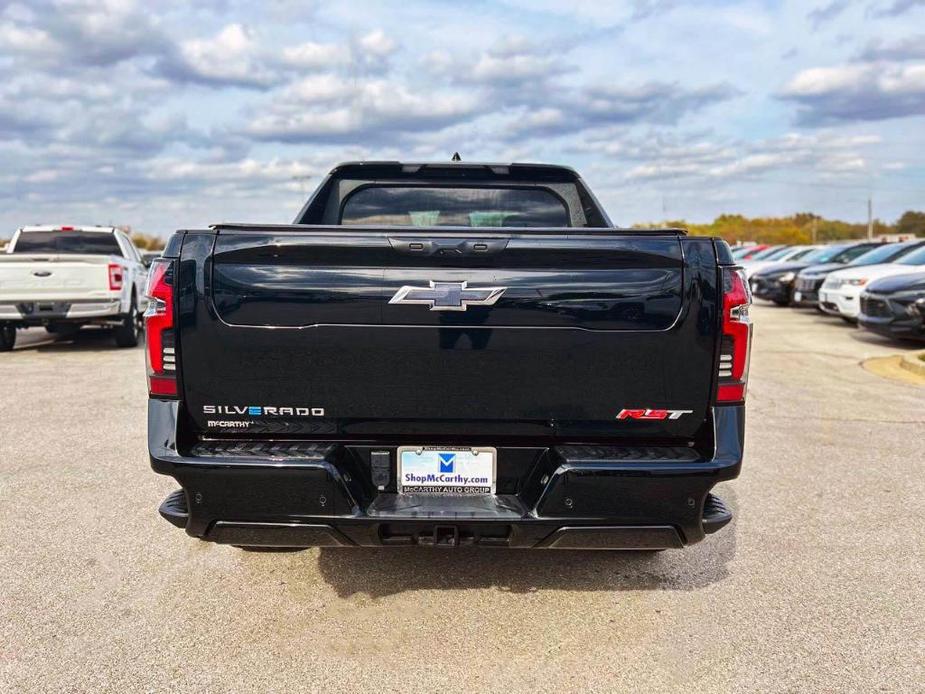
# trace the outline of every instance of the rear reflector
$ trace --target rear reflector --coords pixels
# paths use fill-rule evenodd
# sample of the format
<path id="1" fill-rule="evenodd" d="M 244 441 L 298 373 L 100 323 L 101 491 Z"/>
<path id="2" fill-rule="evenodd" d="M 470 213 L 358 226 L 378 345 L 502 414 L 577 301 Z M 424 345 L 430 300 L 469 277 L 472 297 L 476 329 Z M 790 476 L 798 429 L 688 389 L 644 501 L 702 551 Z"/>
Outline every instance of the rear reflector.
<path id="1" fill-rule="evenodd" d="M 175 376 L 168 378 L 149 375 L 149 395 L 168 396 L 176 397 L 177 393 L 177 384 Z"/>
<path id="2" fill-rule="evenodd" d="M 159 258 L 154 260 L 149 270 L 147 286 L 145 292 L 148 299 L 148 305 L 145 316 L 146 354 L 149 395 L 161 397 L 176 397 L 178 393 L 176 374 L 176 346 L 174 337 L 173 312 L 173 292 L 174 278 L 173 261 L 169 259 Z"/>
<path id="3" fill-rule="evenodd" d="M 717 403 L 744 403 L 746 392 L 749 366 L 751 334 L 752 328 L 747 310 L 751 303 L 751 295 L 743 269 L 731 267 L 722 267 L 723 295 L 722 334 L 718 372 Z"/>

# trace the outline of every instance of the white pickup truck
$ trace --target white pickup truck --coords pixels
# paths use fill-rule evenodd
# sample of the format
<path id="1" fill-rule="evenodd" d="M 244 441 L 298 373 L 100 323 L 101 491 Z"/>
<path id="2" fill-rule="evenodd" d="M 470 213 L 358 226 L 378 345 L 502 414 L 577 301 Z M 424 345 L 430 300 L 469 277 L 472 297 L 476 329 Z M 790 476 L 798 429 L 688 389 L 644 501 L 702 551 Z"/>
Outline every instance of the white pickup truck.
<path id="1" fill-rule="evenodd" d="M 121 347 L 134 347 L 138 342 L 146 300 L 143 292 L 147 274 L 140 252 L 125 233 L 113 227 L 93 226 L 28 226 L 17 230 L 5 252 L 0 254 L 0 351 L 10 351 L 15 344 L 17 328 L 44 326 L 50 333 L 65 334 L 75 332 L 85 325 L 111 326 L 116 344 Z"/>

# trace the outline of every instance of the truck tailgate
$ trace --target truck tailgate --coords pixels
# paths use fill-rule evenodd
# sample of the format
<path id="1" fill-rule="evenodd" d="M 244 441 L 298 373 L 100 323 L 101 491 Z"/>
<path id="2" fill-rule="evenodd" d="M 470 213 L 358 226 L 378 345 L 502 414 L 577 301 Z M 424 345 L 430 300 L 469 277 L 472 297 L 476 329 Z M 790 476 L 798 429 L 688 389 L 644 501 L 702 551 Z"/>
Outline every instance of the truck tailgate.
<path id="1" fill-rule="evenodd" d="M 108 279 L 108 264 L 114 260 L 108 256 L 90 255 L 41 255 L 12 254 L 0 256 L 0 300 L 8 301 L 84 297 L 106 296 L 110 294 Z"/>
<path id="2" fill-rule="evenodd" d="M 287 229 L 230 229 L 186 235 L 180 262 L 179 343 L 183 396 L 191 418 L 202 431 L 229 433 L 360 436 L 543 436 L 575 440 L 599 437 L 691 438 L 709 413 L 717 346 L 717 268 L 712 240 L 665 234 L 588 233 L 574 230 L 456 230 L 294 227 Z M 674 419 L 618 420 L 621 410 L 639 407 L 684 411 Z"/>

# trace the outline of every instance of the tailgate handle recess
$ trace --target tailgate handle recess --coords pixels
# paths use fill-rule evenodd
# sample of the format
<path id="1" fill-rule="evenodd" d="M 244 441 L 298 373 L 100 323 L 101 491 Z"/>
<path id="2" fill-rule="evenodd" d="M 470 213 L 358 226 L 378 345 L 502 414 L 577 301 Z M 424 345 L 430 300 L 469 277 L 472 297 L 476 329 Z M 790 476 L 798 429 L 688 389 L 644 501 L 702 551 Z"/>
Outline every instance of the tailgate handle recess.
<path id="1" fill-rule="evenodd" d="M 436 255 L 486 255 L 500 252 L 506 248 L 509 240 L 505 238 L 499 239 L 480 239 L 452 238 L 430 239 L 413 239 L 389 238 L 389 243 L 394 250 L 406 254 L 427 256 Z"/>

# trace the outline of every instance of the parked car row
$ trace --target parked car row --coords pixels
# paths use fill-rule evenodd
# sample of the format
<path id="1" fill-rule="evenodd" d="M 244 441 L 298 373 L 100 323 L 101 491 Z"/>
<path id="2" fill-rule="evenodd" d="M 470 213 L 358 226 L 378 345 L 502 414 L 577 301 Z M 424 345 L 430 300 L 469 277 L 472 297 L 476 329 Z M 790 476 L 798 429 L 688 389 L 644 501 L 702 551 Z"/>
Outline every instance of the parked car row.
<path id="1" fill-rule="evenodd" d="M 785 246 L 741 247 L 734 249 L 733 254 L 745 269 L 754 296 L 784 306 L 811 306 L 878 333 L 894 337 L 925 339 L 925 239 L 896 243 L 883 243 L 870 241 L 837 243 L 823 246 Z"/>

